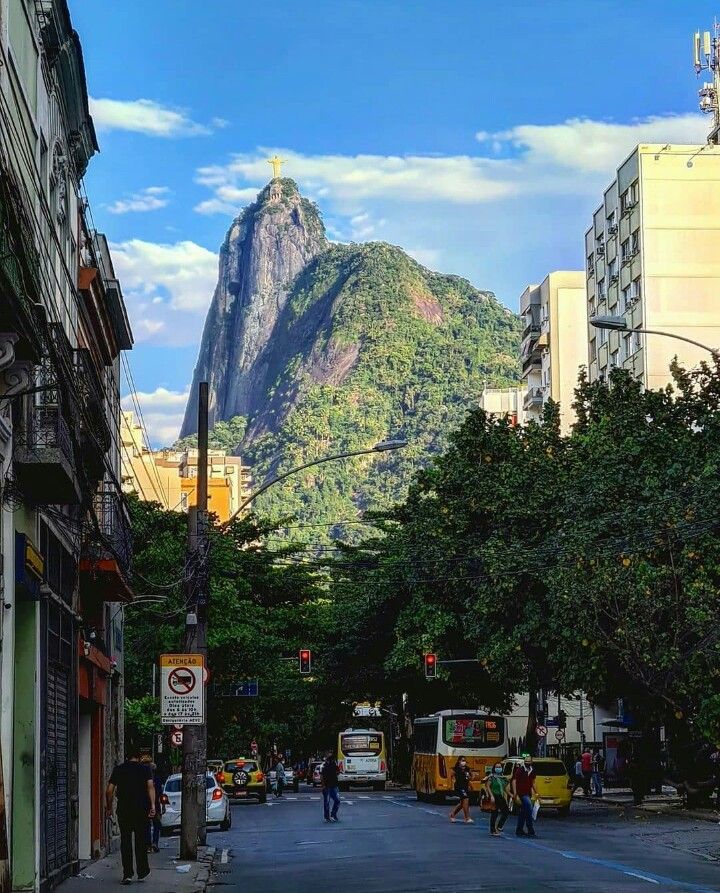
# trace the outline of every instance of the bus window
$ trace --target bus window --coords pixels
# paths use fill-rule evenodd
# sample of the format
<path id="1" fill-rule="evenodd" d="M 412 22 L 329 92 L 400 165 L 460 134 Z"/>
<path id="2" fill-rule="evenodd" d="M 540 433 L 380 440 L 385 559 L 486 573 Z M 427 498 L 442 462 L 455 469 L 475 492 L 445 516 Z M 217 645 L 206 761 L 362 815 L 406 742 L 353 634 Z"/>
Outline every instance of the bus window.
<path id="1" fill-rule="evenodd" d="M 474 749 L 499 747 L 504 741 L 504 720 L 500 717 L 488 717 L 466 716 L 464 717 L 444 717 L 443 726 L 443 740 L 448 746 Z"/>
<path id="2" fill-rule="evenodd" d="M 382 738 L 380 734 L 341 734 L 341 750 L 346 755 L 365 754 L 376 755 L 380 753 L 382 749 Z"/>

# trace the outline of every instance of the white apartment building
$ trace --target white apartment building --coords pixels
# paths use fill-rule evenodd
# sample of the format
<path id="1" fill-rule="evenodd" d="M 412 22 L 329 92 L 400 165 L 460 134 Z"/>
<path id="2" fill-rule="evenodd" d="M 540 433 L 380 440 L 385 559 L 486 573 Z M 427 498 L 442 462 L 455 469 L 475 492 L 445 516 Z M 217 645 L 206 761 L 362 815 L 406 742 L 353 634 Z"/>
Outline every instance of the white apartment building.
<path id="1" fill-rule="evenodd" d="M 496 418 L 507 417 L 513 425 L 521 425 L 525 423 L 525 414 L 524 403 L 525 391 L 522 387 L 508 388 L 490 388 L 484 387 L 479 402 L 480 407 L 489 415 Z"/>
<path id="2" fill-rule="evenodd" d="M 562 431 L 566 434 L 573 422 L 572 402 L 580 368 L 587 364 L 585 276 L 582 271 L 556 271 L 548 274 L 540 285 L 529 285 L 520 296 L 520 312 L 523 322 L 521 349 L 522 375 L 524 386 L 524 408 L 528 420 L 540 421 L 544 404 L 550 399 L 560 404 Z"/>
<path id="3" fill-rule="evenodd" d="M 637 332 L 641 327 L 681 335 L 715 347 L 720 345 L 720 147 L 716 145 L 638 145 L 619 167 L 615 178 L 605 191 L 602 204 L 593 215 L 593 222 L 585 237 L 588 318 L 599 314 L 625 317 L 628 331 L 598 330 L 588 324 L 590 380 L 605 376 L 614 367 L 626 368 L 649 389 L 663 388 L 671 379 L 669 368 L 675 355 L 688 368 L 709 357 L 706 351 L 672 338 Z"/>

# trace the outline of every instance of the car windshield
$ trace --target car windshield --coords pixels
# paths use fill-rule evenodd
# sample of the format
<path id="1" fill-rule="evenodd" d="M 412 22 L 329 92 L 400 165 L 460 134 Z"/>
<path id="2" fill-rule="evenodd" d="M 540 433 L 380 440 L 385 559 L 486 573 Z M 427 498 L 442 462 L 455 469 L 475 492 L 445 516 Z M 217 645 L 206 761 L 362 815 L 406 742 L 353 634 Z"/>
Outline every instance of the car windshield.
<path id="1" fill-rule="evenodd" d="M 242 770 L 249 772 L 253 772 L 257 771 L 257 765 L 255 762 L 245 761 L 240 762 L 236 761 L 225 763 L 225 772 L 231 773 Z"/>
<path id="2" fill-rule="evenodd" d="M 182 780 L 180 776 L 171 778 L 166 781 L 164 789 L 166 793 L 177 793 L 181 791 L 182 787 Z"/>

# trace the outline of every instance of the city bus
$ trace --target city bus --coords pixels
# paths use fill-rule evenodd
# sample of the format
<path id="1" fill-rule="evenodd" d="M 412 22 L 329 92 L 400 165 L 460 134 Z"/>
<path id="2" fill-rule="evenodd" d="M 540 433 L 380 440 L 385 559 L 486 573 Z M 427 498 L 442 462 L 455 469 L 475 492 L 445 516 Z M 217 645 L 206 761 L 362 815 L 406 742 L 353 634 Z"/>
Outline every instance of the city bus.
<path id="1" fill-rule="evenodd" d="M 351 784 L 372 785 L 375 790 L 385 790 L 387 778 L 387 761 L 385 749 L 385 734 L 375 729 L 358 729 L 348 728 L 338 734 L 337 759 L 339 770 L 338 777 L 339 785 L 342 790 L 348 790 Z"/>
<path id="2" fill-rule="evenodd" d="M 411 786 L 415 789 L 417 800 L 443 799 L 454 790 L 453 769 L 459 757 L 464 756 L 472 773 L 471 790 L 474 798 L 479 796 L 482 779 L 495 762 L 508 756 L 507 724 L 504 716 L 483 713 L 476 710 L 443 710 L 429 716 L 416 719 L 413 726 L 414 750 L 411 774 Z"/>

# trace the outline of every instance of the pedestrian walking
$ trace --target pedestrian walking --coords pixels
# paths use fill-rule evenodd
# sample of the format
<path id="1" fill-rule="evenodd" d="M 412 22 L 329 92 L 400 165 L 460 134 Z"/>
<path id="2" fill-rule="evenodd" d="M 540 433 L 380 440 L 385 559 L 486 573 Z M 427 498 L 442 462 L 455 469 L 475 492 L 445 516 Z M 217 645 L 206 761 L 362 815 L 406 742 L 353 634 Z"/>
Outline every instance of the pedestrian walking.
<path id="1" fill-rule="evenodd" d="M 490 833 L 494 836 L 500 835 L 509 816 L 508 793 L 509 780 L 503 774 L 503 768 L 501 763 L 496 763 L 487 778 L 487 790 L 493 802 L 493 808 L 490 814 Z"/>
<path id="2" fill-rule="evenodd" d="M 114 797 L 117 797 L 117 815 L 121 839 L 121 852 L 123 871 L 122 885 L 131 885 L 136 867 L 138 880 L 142 880 L 150 874 L 147 849 L 148 820 L 155 817 L 155 791 L 150 764 L 139 762 L 139 752 L 137 748 L 129 748 L 127 760 L 114 768 L 106 789 L 106 813 L 111 818 L 113 814 Z"/>
<path id="3" fill-rule="evenodd" d="M 522 762 L 515 765 L 511 782 L 511 794 L 519 805 L 519 810 L 516 831 L 516 836 L 524 836 L 535 837 L 533 814 L 533 800 L 538 798 L 535 781 L 536 777 L 530 754 L 522 753 Z"/>
<path id="4" fill-rule="evenodd" d="M 162 796 L 164 789 L 164 783 L 159 774 L 158 769 L 155 763 L 151 763 L 150 765 L 155 793 L 155 814 L 148 820 L 148 852 L 159 853 L 159 844 L 161 829 L 161 816 L 164 812 L 165 808 L 162 802 Z"/>
<path id="5" fill-rule="evenodd" d="M 473 823 L 474 821 L 470 816 L 469 805 L 471 772 L 469 768 L 465 757 L 461 757 L 457 760 L 454 770 L 454 782 L 455 792 L 459 799 L 459 802 L 450 813 L 450 821 L 454 823 L 458 814 L 462 811 L 464 815 L 464 823 Z"/>
<path id="6" fill-rule="evenodd" d="M 595 797 L 603 797 L 603 779 L 606 763 L 602 750 L 596 748 L 593 754 L 592 767 L 592 792 Z"/>
<path id="7" fill-rule="evenodd" d="M 324 814 L 325 822 L 339 822 L 338 813 L 340 804 L 338 770 L 338 765 L 333 755 L 329 753 L 323 762 L 320 773 L 323 798 Z M 330 807 L 330 800 L 333 804 L 332 809 Z"/>
<path id="8" fill-rule="evenodd" d="M 583 787 L 584 782 L 582 768 L 582 762 L 579 754 L 578 754 L 574 764 L 573 779 L 573 787 L 572 794 L 574 795 L 578 787 Z"/>
<path id="9" fill-rule="evenodd" d="M 589 749 L 586 746 L 580 757 L 583 782 L 584 797 L 590 797 L 591 791 L 591 785 L 593 766 L 593 755 Z"/>
<path id="10" fill-rule="evenodd" d="M 284 764 L 282 756 L 280 757 L 275 767 L 276 777 L 275 798 L 281 798 L 286 781 L 286 777 Z"/>

